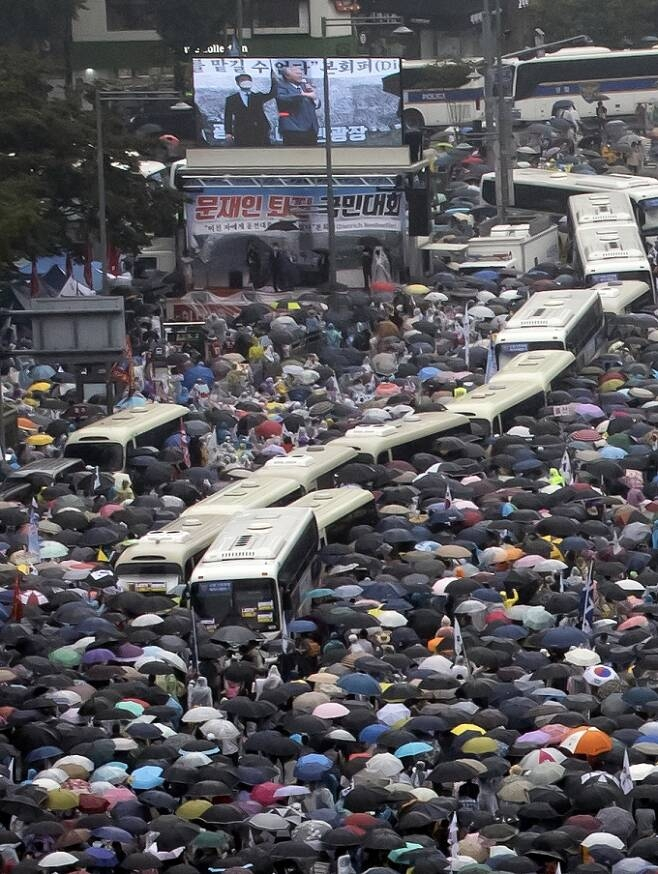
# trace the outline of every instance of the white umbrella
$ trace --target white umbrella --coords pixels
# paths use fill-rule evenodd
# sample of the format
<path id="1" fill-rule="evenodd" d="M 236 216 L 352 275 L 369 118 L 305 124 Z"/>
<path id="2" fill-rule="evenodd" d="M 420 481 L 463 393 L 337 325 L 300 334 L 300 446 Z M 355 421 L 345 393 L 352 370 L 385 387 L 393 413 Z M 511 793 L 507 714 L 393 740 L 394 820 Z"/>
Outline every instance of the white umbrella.
<path id="1" fill-rule="evenodd" d="M 232 740 L 239 736 L 240 732 L 233 723 L 226 719 L 211 719 L 200 726 L 201 733 L 207 738 L 211 737 L 217 740 Z"/>
<path id="2" fill-rule="evenodd" d="M 366 769 L 377 774 L 390 778 L 395 776 L 401 772 L 404 768 L 403 762 L 391 753 L 381 753 L 375 755 L 366 762 Z"/>
<path id="3" fill-rule="evenodd" d="M 215 708 L 207 706 L 201 706 L 197 707 L 194 707 L 187 711 L 182 717 L 182 721 L 186 723 L 206 723 L 210 720 L 223 718 L 223 714 Z"/>

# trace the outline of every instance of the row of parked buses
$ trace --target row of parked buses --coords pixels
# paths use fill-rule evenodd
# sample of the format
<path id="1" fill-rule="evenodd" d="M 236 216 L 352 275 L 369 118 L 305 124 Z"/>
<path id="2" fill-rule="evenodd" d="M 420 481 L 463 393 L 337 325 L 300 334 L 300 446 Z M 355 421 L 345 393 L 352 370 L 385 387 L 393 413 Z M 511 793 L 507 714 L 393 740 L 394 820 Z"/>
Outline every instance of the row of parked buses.
<path id="1" fill-rule="evenodd" d="M 282 632 L 286 621 L 303 607 L 307 593 L 317 581 L 320 567 L 317 557 L 321 543 L 346 541 L 352 526 L 374 519 L 374 498 L 369 491 L 355 487 L 335 488 L 342 467 L 352 463 L 381 464 L 393 460 L 409 460 L 415 453 L 433 450 L 439 438 L 456 434 L 471 438 L 505 432 L 520 415 L 535 415 L 564 375 L 594 358 L 606 337 L 606 317 L 635 311 L 651 296 L 647 284 L 635 281 L 602 285 L 589 289 L 538 292 L 517 311 L 497 337 L 495 349 L 500 369 L 488 382 L 463 397 L 446 400 L 443 411 L 411 414 L 403 419 L 378 425 L 359 425 L 327 444 L 297 449 L 285 456 L 272 458 L 261 467 L 184 511 L 179 518 L 128 547 L 115 563 L 120 589 L 179 596 L 186 593 L 200 618 L 214 625 L 241 623 L 271 636 Z M 120 413 L 73 432 L 65 454 L 102 467 L 105 448 L 120 470 L 138 447 L 157 446 L 180 428 L 188 408 L 163 404 Z"/>

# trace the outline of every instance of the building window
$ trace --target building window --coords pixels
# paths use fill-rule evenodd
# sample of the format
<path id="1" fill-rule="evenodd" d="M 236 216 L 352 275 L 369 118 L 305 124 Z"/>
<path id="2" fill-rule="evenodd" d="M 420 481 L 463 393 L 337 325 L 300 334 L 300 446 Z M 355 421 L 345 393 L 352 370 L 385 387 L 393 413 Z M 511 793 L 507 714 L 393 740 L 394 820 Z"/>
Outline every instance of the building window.
<path id="1" fill-rule="evenodd" d="M 108 31 L 146 31 L 155 29 L 155 21 L 153 0 L 106 0 L 106 22 Z"/>
<path id="2" fill-rule="evenodd" d="M 301 24 L 300 19 L 300 0 L 257 0 L 254 4 L 253 24 L 254 28 L 261 29 L 299 28 Z"/>

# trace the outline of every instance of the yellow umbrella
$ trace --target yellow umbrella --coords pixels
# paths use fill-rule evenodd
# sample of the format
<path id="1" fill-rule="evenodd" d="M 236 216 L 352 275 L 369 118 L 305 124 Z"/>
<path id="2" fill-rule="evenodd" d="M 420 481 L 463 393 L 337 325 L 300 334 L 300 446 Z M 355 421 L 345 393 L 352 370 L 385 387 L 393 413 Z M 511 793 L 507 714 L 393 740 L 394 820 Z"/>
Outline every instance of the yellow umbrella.
<path id="1" fill-rule="evenodd" d="M 429 293 L 430 289 L 428 286 L 419 283 L 404 285 L 404 291 L 412 295 L 423 295 Z"/>
<path id="2" fill-rule="evenodd" d="M 462 723 L 454 727 L 451 731 L 452 734 L 459 736 L 466 732 L 475 732 L 482 735 L 486 735 L 486 731 L 480 726 L 473 724 L 466 723 Z"/>
<path id="3" fill-rule="evenodd" d="M 26 440 L 26 444 L 33 446 L 45 446 L 53 443 L 54 439 L 51 435 L 44 433 L 38 433 L 29 436 Z"/>
<path id="4" fill-rule="evenodd" d="M 49 391 L 51 387 L 51 383 L 44 381 L 41 381 L 31 384 L 27 390 L 29 392 L 39 391 L 40 392 L 45 392 Z"/>
<path id="5" fill-rule="evenodd" d="M 471 738 L 464 743 L 461 748 L 462 752 L 477 755 L 479 755 L 496 752 L 498 748 L 496 741 L 492 738 L 486 737 L 478 737 L 474 738 Z"/>
<path id="6" fill-rule="evenodd" d="M 183 802 L 176 810 L 175 814 L 182 819 L 189 820 L 197 819 L 211 807 L 213 806 L 210 801 L 202 799 L 194 799 Z"/>
<path id="7" fill-rule="evenodd" d="M 60 788 L 48 792 L 47 806 L 49 810 L 62 811 L 69 810 L 78 806 L 79 800 L 79 795 L 70 790 Z"/>

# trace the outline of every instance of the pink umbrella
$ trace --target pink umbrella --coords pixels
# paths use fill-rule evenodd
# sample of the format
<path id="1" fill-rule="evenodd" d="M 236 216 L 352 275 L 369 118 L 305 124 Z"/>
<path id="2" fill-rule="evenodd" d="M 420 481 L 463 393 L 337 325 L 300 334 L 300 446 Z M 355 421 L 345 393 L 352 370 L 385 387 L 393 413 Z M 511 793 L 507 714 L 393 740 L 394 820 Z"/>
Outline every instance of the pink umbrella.
<path id="1" fill-rule="evenodd" d="M 617 631 L 623 631 L 639 627 L 643 627 L 648 625 L 648 618 L 644 615 L 634 615 L 627 619 L 618 626 Z"/>
<path id="2" fill-rule="evenodd" d="M 99 515 L 104 518 L 109 517 L 115 512 L 125 509 L 122 505 L 113 503 L 108 503 L 101 508 Z"/>
<path id="3" fill-rule="evenodd" d="M 546 558 L 535 554 L 529 554 L 515 561 L 513 566 L 516 568 L 531 568 L 547 560 Z"/>
<path id="4" fill-rule="evenodd" d="M 124 786 L 114 786 L 101 794 L 108 801 L 111 808 L 121 801 L 126 801 L 137 800 L 137 797 L 131 790 Z"/>
<path id="5" fill-rule="evenodd" d="M 515 744 L 531 744 L 539 746 L 545 746 L 550 740 L 550 735 L 542 730 L 536 730 L 525 733 L 516 739 Z"/>
<path id="6" fill-rule="evenodd" d="M 573 729 L 567 726 L 556 724 L 550 724 L 542 726 L 541 731 L 548 735 L 551 744 L 560 743 Z"/>
<path id="7" fill-rule="evenodd" d="M 605 416 L 604 411 L 597 405 L 589 403 L 574 404 L 574 409 L 575 413 L 586 417 L 599 418 L 599 417 L 604 418 Z"/>
<path id="8" fill-rule="evenodd" d="M 324 719 L 335 719 L 340 718 L 349 714 L 349 709 L 340 703 L 330 701 L 319 705 L 312 711 L 312 715 Z"/>

